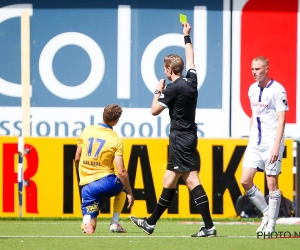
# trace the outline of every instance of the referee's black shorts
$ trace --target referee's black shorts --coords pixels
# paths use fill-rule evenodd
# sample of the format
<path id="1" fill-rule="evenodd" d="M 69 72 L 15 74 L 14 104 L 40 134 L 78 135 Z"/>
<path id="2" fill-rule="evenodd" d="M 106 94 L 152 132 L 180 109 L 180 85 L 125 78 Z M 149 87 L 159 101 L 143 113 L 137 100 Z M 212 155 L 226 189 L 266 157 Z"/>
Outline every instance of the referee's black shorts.
<path id="1" fill-rule="evenodd" d="M 171 130 L 169 137 L 169 156 L 167 170 L 168 170 L 180 173 L 181 172 L 188 172 L 193 171 L 198 169 L 196 165 L 196 151 L 198 140 L 196 131 L 189 131 Z"/>

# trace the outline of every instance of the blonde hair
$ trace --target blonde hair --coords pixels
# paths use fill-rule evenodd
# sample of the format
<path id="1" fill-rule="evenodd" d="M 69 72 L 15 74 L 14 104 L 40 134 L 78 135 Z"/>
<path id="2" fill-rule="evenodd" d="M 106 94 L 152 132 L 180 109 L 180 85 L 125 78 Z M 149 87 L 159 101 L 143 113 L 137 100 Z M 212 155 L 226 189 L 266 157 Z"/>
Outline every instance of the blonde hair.
<path id="1" fill-rule="evenodd" d="M 171 55 L 167 55 L 164 59 L 164 64 L 165 68 L 171 67 L 172 70 L 176 75 L 181 74 L 184 68 L 184 63 L 181 57 L 175 54 L 169 54 Z"/>
<path id="2" fill-rule="evenodd" d="M 255 61 L 261 61 L 264 65 L 265 66 L 269 66 L 269 63 L 267 58 L 263 56 L 259 56 L 257 57 L 256 57 L 252 60 Z"/>

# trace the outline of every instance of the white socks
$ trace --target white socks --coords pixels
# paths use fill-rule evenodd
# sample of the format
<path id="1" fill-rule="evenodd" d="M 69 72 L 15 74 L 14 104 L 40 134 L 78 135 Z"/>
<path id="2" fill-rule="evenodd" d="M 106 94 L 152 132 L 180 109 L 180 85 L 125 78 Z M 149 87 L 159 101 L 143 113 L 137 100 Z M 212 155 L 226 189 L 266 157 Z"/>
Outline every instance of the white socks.
<path id="1" fill-rule="evenodd" d="M 269 215 L 269 208 L 264 196 L 263 195 L 261 191 L 254 185 L 253 186 L 251 189 L 247 190 L 246 189 L 246 193 L 253 204 L 262 212 L 264 217 L 268 217 Z"/>
<path id="2" fill-rule="evenodd" d="M 90 215 L 84 215 L 83 218 L 83 223 L 86 224 L 90 223 L 91 217 Z"/>
<path id="3" fill-rule="evenodd" d="M 281 200 L 281 193 L 279 189 L 277 191 L 269 192 L 269 222 L 275 222 L 277 218 L 278 217 Z"/>
<path id="4" fill-rule="evenodd" d="M 116 212 L 115 213 L 114 211 L 113 216 L 111 221 L 117 223 L 118 223 L 119 218 L 120 214 Z"/>

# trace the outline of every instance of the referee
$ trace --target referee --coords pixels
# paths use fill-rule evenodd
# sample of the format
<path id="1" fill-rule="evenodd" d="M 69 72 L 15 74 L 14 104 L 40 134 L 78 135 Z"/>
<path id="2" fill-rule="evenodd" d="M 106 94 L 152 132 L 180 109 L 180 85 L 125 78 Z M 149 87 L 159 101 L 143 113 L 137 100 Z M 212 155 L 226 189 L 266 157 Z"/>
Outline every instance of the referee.
<path id="1" fill-rule="evenodd" d="M 184 64 L 183 60 L 180 56 L 173 54 L 169 55 L 164 58 L 164 72 L 166 76 L 172 83 L 166 86 L 164 78 L 157 83 L 151 109 L 152 115 L 156 116 L 160 114 L 165 108 L 169 108 L 169 115 L 171 120 L 169 140 L 169 157 L 168 164 L 163 181 L 163 189 L 158 202 L 152 214 L 149 218 L 137 218 L 133 216 L 130 217 L 132 222 L 143 230 L 146 234 L 152 234 L 154 230 L 156 223 L 164 212 L 170 205 L 174 196 L 178 180 L 181 176 L 189 189 L 197 207 L 199 212 L 202 216 L 205 226 L 200 228 L 200 231 L 190 236 L 195 237 L 211 237 L 216 236 L 216 230 L 212 221 L 209 209 L 209 202 L 205 190 L 201 184 L 197 170 L 196 159 L 196 151 L 198 139 L 197 136 L 197 126 L 195 122 L 195 114 L 197 103 L 198 92 L 197 85 L 197 74 L 194 63 L 194 54 L 190 36 L 191 26 L 187 23 L 183 23 L 183 31 L 185 46 L 186 66 L 187 72 L 186 77 L 182 75 Z"/>

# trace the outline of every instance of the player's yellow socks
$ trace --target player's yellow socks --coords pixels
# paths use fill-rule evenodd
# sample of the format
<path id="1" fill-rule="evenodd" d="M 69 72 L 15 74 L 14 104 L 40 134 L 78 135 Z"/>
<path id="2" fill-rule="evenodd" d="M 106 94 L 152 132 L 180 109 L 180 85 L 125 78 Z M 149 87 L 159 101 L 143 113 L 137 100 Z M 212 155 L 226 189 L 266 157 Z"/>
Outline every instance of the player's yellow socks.
<path id="1" fill-rule="evenodd" d="M 121 214 L 121 212 L 124 206 L 126 199 L 126 193 L 122 191 L 116 196 L 115 195 L 113 208 L 114 210 L 113 209 L 114 214 L 115 212 L 119 214 Z"/>

